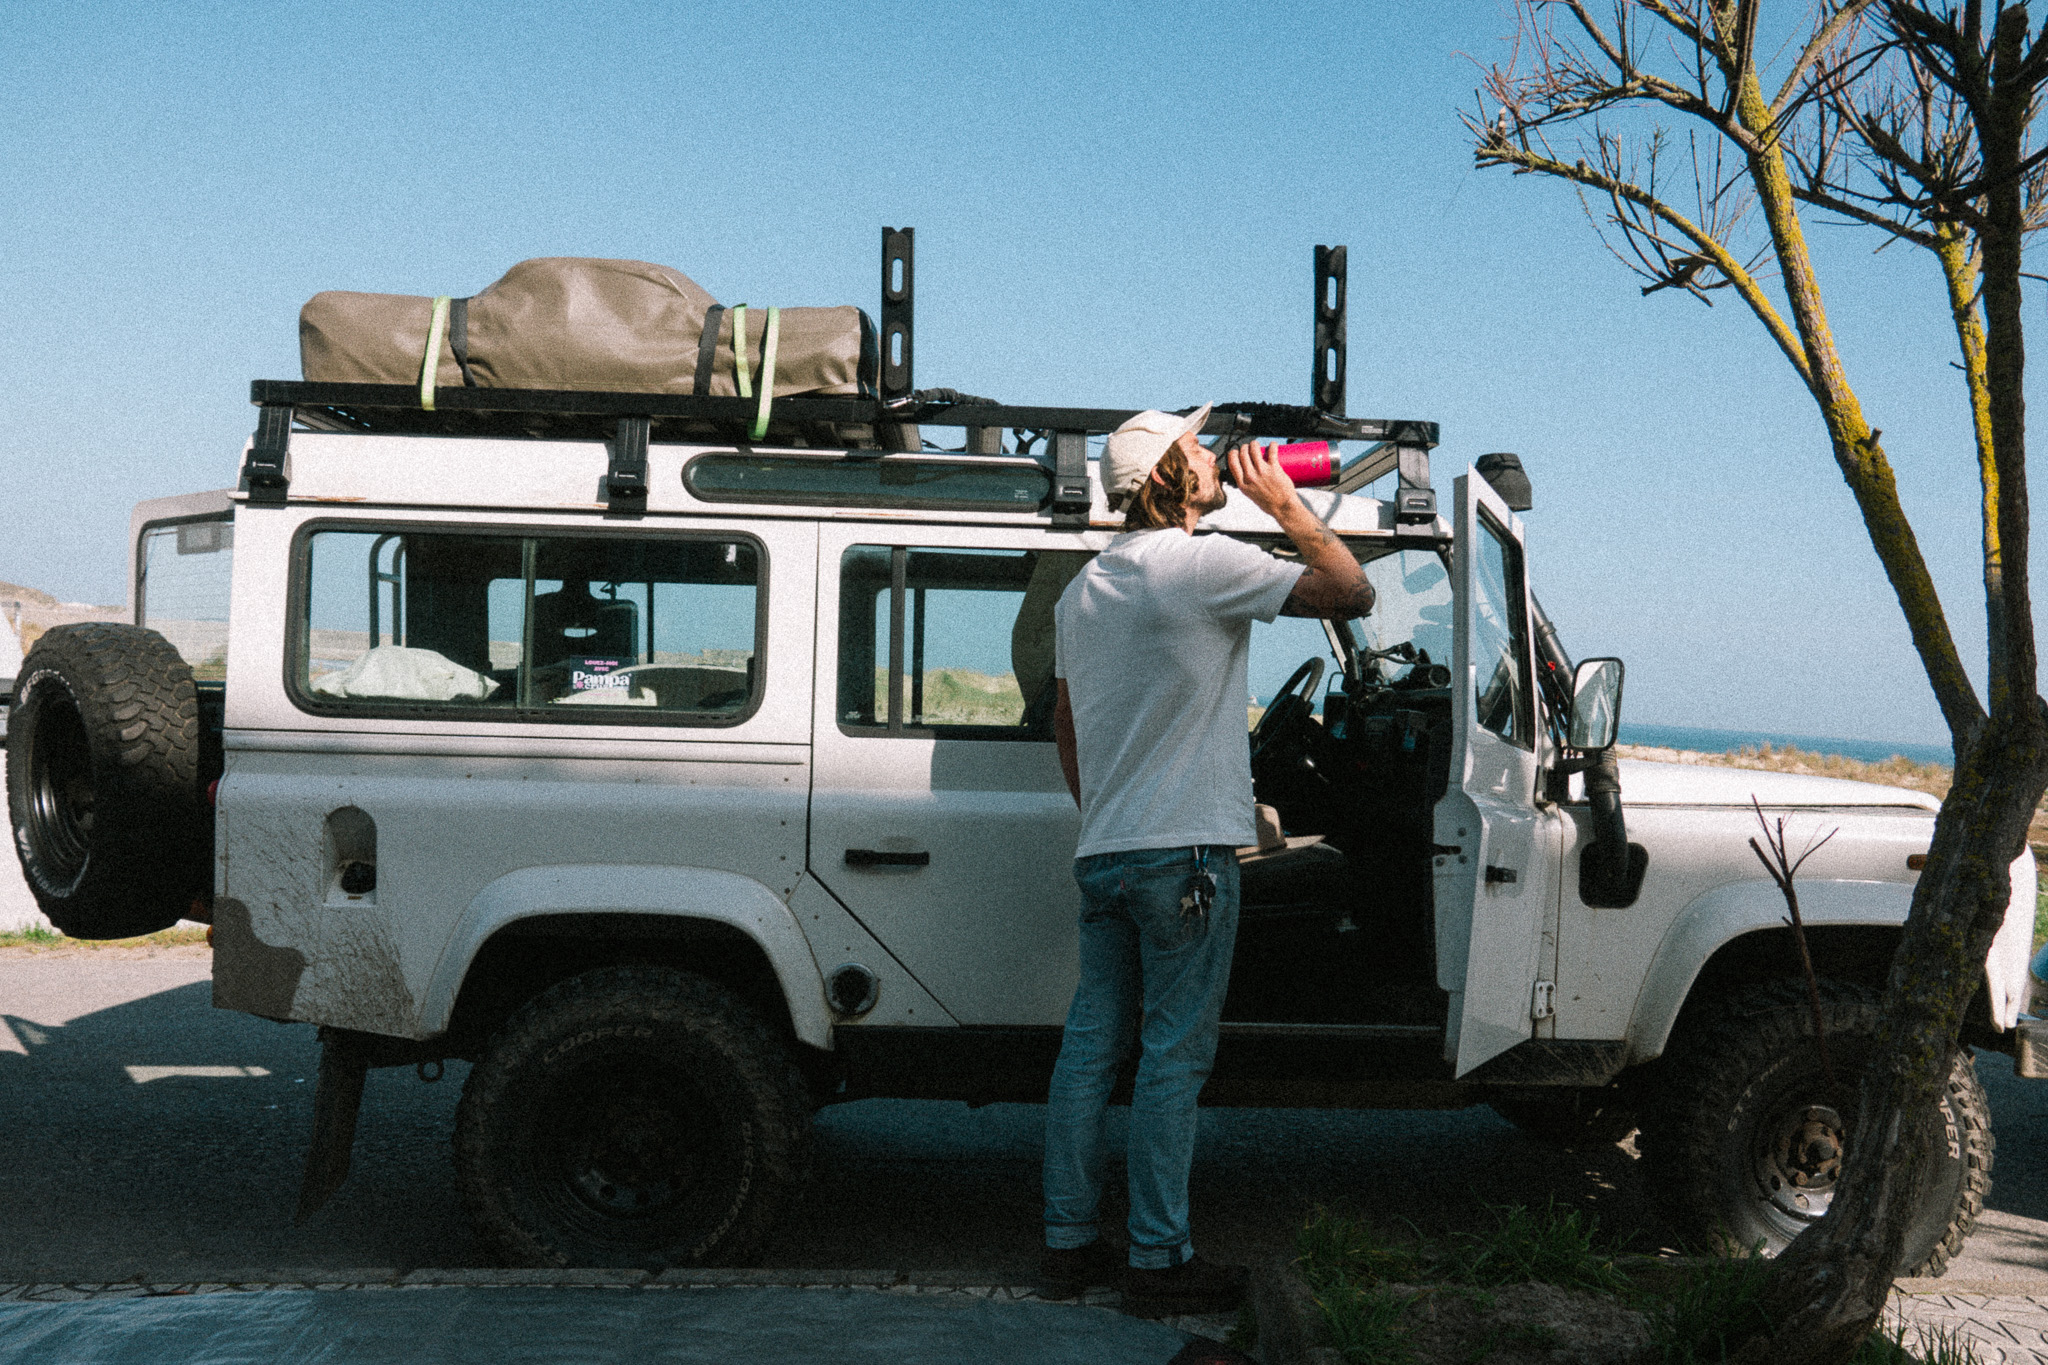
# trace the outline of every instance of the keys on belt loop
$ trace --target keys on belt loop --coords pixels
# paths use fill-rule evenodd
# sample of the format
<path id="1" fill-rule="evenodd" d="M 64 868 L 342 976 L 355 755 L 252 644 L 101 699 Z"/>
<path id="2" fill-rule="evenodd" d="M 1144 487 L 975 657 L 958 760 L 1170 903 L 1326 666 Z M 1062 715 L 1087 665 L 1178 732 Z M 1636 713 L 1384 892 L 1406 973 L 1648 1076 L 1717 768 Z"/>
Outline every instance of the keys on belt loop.
<path id="1" fill-rule="evenodd" d="M 1196 849 L 1197 867 L 1180 902 L 1180 911 L 1183 918 L 1205 919 L 1215 899 L 1217 886 L 1216 875 L 1207 869 L 1207 850 L 1199 845 Z"/>

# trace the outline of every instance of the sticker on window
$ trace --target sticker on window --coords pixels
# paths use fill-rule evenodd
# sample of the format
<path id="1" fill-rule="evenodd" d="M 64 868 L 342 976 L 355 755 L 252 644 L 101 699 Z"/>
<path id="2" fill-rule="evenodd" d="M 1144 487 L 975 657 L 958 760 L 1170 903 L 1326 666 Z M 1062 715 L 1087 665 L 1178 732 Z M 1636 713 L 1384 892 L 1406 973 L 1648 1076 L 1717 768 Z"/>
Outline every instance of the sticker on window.
<path id="1" fill-rule="evenodd" d="M 630 674 L 619 671 L 626 666 L 627 661 L 619 658 L 578 657 L 568 660 L 570 689 L 573 693 L 608 690 L 625 691 L 631 688 Z"/>

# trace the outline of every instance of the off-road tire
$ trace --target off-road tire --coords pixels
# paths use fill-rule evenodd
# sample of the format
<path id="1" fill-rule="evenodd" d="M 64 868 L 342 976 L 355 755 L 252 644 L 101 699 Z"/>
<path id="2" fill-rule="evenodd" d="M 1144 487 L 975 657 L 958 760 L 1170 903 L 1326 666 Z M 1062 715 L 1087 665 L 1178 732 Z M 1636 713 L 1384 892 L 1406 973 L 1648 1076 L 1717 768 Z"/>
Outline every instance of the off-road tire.
<path id="1" fill-rule="evenodd" d="M 1638 1127 L 1636 1107 L 1616 1090 L 1567 1088 L 1553 1094 L 1496 1098 L 1488 1103 L 1495 1112 L 1535 1141 L 1567 1148 L 1608 1146 L 1622 1141 Z"/>
<path id="2" fill-rule="evenodd" d="M 512 1266 L 638 1268 L 741 1263 L 756 1253 L 776 1221 L 798 1199 L 808 1172 L 811 1103 L 788 1044 L 733 991 L 708 979 L 661 967 L 631 966 L 594 970 L 555 985 L 518 1009 L 492 1039 L 465 1084 L 456 1122 L 455 1157 L 460 1192 L 479 1238 L 491 1253 Z"/>
<path id="3" fill-rule="evenodd" d="M 197 692 L 190 667 L 158 632 L 115 622 L 55 626 L 40 637 L 22 665 L 8 722 L 7 791 L 14 842 L 27 881 L 43 914 L 64 934 L 81 939 L 123 938 L 162 930 L 194 912 L 194 899 L 211 896 L 214 822 L 205 787 L 211 775 Z"/>
<path id="4" fill-rule="evenodd" d="M 1844 1132 L 1853 1128 L 1857 1086 L 1877 1028 L 1879 995 L 1868 988 L 1824 979 L 1820 984 L 1823 1023 L 1837 1084 L 1834 1096 L 1826 1093 L 1805 984 L 1796 980 L 1750 988 L 1688 1020 L 1668 1052 L 1658 1102 L 1644 1113 L 1640 1149 L 1667 1216 L 1681 1234 L 1734 1254 L 1759 1244 L 1772 1256 L 1824 1211 L 1833 1184 L 1816 1185 L 1804 1212 L 1795 1208 L 1802 1191 L 1782 1179 L 1791 1147 L 1777 1142 L 1803 1120 L 1824 1114 L 1829 1100 Z M 1938 1106 L 1921 1117 L 1932 1165 L 1906 1236 L 1899 1274 L 1940 1275 L 1967 1238 L 1990 1190 L 1994 1145 L 1987 1102 L 1968 1050 L 1960 1050 Z"/>

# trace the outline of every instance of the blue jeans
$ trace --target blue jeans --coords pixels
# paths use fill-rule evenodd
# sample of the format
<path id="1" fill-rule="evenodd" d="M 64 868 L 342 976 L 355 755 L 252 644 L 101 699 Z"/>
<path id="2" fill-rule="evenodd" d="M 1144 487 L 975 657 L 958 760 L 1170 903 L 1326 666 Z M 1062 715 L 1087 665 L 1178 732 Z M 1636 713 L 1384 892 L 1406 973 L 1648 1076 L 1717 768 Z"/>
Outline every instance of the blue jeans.
<path id="1" fill-rule="evenodd" d="M 1077 858 L 1074 872 L 1084 900 L 1080 924 L 1080 975 L 1049 1092 L 1044 1180 L 1046 1245 L 1061 1250 L 1095 1241 L 1105 1161 L 1104 1116 L 1120 1065 L 1136 1045 L 1141 1048 L 1132 1096 L 1127 1153 L 1130 1265 L 1146 1269 L 1171 1269 L 1193 1256 L 1187 1186 L 1196 1133 L 1196 1101 L 1212 1067 L 1238 923 L 1240 878 L 1233 849 L 1222 845 L 1138 850 Z M 1215 896 L 1205 914 L 1186 913 L 1181 906 L 1202 866 L 1215 876 Z"/>

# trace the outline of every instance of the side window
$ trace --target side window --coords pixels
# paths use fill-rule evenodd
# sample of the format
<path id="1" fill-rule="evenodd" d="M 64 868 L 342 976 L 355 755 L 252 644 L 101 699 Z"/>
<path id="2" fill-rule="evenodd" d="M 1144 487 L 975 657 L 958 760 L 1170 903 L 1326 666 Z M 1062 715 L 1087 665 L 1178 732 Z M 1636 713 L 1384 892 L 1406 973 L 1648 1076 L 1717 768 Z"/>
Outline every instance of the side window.
<path id="1" fill-rule="evenodd" d="M 850 733 L 899 734 L 982 739 L 1050 739 L 1053 702 L 1053 605 L 1089 556 L 1086 552 L 994 550 L 863 545 L 850 548 L 842 558 L 837 703 L 840 725 Z"/>
<path id="2" fill-rule="evenodd" d="M 297 688 L 316 704 L 385 709 L 467 711 L 504 719 L 652 719 L 667 723 L 727 724 L 747 713 L 758 690 L 760 550 L 746 538 L 527 537 L 439 532 L 319 530 L 307 539 Z"/>
<path id="3" fill-rule="evenodd" d="M 147 527 L 138 546 L 136 595 L 139 623 L 160 632 L 192 668 L 197 682 L 224 682 L 227 660 L 229 606 L 234 524 L 226 519 Z"/>
<path id="4" fill-rule="evenodd" d="M 1527 656 L 1522 565 L 1519 546 L 1482 516 L 1479 520 L 1481 533 L 1474 558 L 1472 659 L 1477 679 L 1476 715 L 1480 724 L 1520 747 L 1533 747 L 1533 719 L 1525 662 Z"/>

